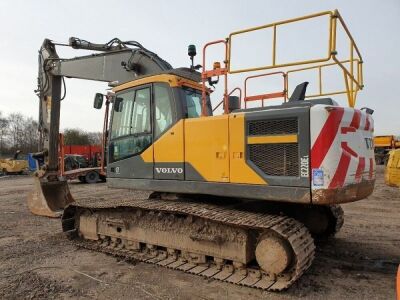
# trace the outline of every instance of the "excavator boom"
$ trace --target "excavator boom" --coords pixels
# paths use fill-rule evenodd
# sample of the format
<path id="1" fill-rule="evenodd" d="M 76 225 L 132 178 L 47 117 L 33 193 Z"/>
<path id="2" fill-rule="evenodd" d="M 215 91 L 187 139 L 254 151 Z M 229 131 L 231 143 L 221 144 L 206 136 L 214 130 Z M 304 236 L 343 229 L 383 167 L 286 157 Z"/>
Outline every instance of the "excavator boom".
<path id="1" fill-rule="evenodd" d="M 66 180 L 59 176 L 59 141 L 60 105 L 66 93 L 64 77 L 91 80 L 119 84 L 132 80 L 140 76 L 144 76 L 159 72 L 171 70 L 172 66 L 153 52 L 143 47 L 140 43 L 132 41 L 124 42 L 118 39 L 114 39 L 105 44 L 96 44 L 76 38 L 69 38 L 69 45 L 55 43 L 49 39 L 45 39 L 39 51 L 38 87 L 36 91 L 39 98 L 39 115 L 40 147 L 39 151 L 35 156 L 44 160 L 44 164 L 35 174 L 35 189 L 28 197 L 28 205 L 32 213 L 52 217 L 58 217 L 67 203 L 73 202 Z M 76 49 L 81 49 L 102 52 L 67 59 L 59 57 L 56 49 L 57 45 L 67 46 Z"/>

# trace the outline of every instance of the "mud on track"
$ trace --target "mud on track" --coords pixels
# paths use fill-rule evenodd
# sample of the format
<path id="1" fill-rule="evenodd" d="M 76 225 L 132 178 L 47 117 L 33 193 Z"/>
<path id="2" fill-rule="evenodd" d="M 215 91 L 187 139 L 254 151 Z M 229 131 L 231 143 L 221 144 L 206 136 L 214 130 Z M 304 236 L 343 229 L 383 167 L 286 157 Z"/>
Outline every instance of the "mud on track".
<path id="1" fill-rule="evenodd" d="M 400 189 L 383 185 L 383 169 L 379 167 L 377 184 L 374 194 L 366 200 L 343 205 L 345 213 L 345 222 L 341 231 L 334 239 L 319 244 L 313 266 L 287 292 L 273 293 L 233 285 L 143 263 L 120 261 L 113 257 L 78 248 L 65 238 L 61 231 L 60 220 L 34 216 L 29 213 L 26 206 L 26 196 L 33 184 L 33 180 L 27 176 L 0 177 L 0 299 L 40 299 L 47 298 L 68 299 L 72 298 L 95 299 L 296 299 L 300 297 L 307 299 L 338 299 L 342 298 L 395 299 L 395 275 L 400 259 Z M 73 194 L 112 195 L 116 191 L 107 189 L 106 184 L 87 185 L 72 181 L 70 187 Z M 142 192 L 135 192 L 142 197 L 146 195 Z"/>

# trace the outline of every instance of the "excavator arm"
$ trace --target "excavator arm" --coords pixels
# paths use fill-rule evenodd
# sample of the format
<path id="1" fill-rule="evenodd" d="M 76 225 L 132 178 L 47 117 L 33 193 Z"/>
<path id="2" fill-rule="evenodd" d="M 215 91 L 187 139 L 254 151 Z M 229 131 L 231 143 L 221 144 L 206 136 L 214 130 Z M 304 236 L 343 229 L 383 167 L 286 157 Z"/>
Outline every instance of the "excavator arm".
<path id="1" fill-rule="evenodd" d="M 32 213 L 52 217 L 58 217 L 62 211 L 65 205 L 73 201 L 66 180 L 59 176 L 59 129 L 61 101 L 65 98 L 66 92 L 64 77 L 91 80 L 119 84 L 133 80 L 138 77 L 171 70 L 172 66 L 153 52 L 143 47 L 140 43 L 133 41 L 124 42 L 116 38 L 105 44 L 96 44 L 77 38 L 71 37 L 68 44 L 58 44 L 46 38 L 39 51 L 38 87 L 35 92 L 39 98 L 39 130 L 40 136 L 39 151 L 35 156 L 43 160 L 44 164 L 35 174 L 35 189 L 28 197 L 28 205 Z M 58 56 L 56 46 L 64 46 L 77 49 L 97 51 L 89 55 L 65 59 Z"/>

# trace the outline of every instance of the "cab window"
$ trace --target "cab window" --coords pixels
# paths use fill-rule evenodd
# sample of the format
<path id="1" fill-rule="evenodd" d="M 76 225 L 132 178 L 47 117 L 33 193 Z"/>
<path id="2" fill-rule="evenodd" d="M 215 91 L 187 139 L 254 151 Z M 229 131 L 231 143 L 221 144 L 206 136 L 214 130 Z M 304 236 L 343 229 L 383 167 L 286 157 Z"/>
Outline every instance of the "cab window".
<path id="1" fill-rule="evenodd" d="M 131 131 L 132 134 L 143 133 L 150 133 L 151 129 L 150 108 L 150 91 L 149 87 L 144 89 L 136 90 L 135 100 L 133 108 L 132 124 Z"/>
<path id="2" fill-rule="evenodd" d="M 163 133 L 172 125 L 173 121 L 173 115 L 172 104 L 169 85 L 164 84 L 154 84 L 154 95 L 155 117 L 155 129 L 154 127 L 155 134 L 155 138 L 159 137 Z"/>
<path id="3" fill-rule="evenodd" d="M 189 118 L 196 118 L 201 116 L 202 112 L 202 96 L 201 91 L 189 88 L 183 88 L 183 93 L 185 101 L 186 109 L 186 117 Z M 208 96 L 207 98 L 207 115 L 212 115 L 211 106 Z"/>
<path id="4" fill-rule="evenodd" d="M 128 135 L 130 134 L 131 123 L 132 115 L 132 111 L 135 94 L 135 91 L 130 91 L 119 94 L 118 96 L 121 100 L 121 107 L 119 111 L 116 111 L 114 106 L 112 123 L 112 127 L 111 138 L 112 139 Z"/>
<path id="5" fill-rule="evenodd" d="M 142 152 L 151 145 L 152 141 L 151 118 L 151 98 L 150 87 L 134 90 L 116 95 L 121 101 L 120 107 L 117 111 L 114 106 L 111 131 L 110 154 L 110 161 L 112 162 L 136 155 Z"/>

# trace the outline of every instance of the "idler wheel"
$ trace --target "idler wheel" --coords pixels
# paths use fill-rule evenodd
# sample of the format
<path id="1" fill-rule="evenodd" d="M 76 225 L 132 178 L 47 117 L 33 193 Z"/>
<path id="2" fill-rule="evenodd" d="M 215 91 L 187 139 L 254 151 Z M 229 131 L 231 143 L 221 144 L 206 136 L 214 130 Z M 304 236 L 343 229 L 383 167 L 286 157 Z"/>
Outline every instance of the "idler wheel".
<path id="1" fill-rule="evenodd" d="M 280 237 L 273 234 L 265 234 L 261 236 L 256 247 L 255 254 L 257 262 L 264 271 L 269 274 L 275 274 L 277 275 L 285 271 L 292 261 L 293 252 L 290 246 L 287 241 Z"/>

